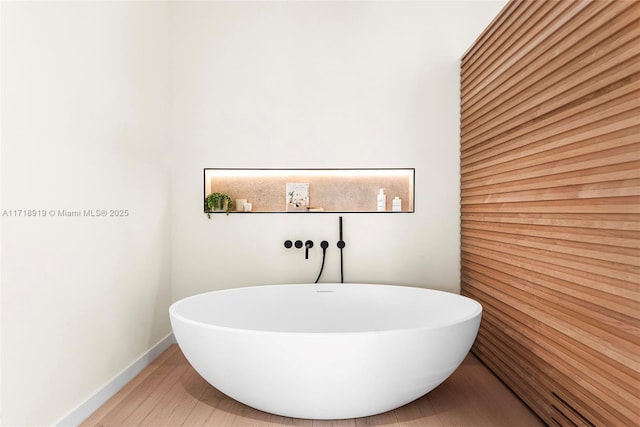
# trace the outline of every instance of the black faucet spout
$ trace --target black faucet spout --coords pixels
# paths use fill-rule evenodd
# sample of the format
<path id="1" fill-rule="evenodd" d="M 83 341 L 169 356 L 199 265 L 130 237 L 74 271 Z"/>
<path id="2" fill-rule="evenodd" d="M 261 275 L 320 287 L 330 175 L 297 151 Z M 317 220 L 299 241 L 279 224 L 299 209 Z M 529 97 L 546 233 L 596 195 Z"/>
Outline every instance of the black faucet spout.
<path id="1" fill-rule="evenodd" d="M 313 241 L 309 240 L 308 239 L 305 243 L 305 259 L 308 259 L 309 251 L 309 249 L 313 247 L 314 245 Z"/>

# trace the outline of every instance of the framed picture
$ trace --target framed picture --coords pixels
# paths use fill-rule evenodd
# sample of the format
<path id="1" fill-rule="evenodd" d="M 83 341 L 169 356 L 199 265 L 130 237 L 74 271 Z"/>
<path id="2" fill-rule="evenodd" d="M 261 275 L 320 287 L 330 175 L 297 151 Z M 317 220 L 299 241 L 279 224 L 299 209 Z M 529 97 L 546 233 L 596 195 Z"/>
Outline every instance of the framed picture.
<path id="1" fill-rule="evenodd" d="M 286 212 L 294 211 L 307 211 L 309 207 L 309 183 L 286 183 Z"/>

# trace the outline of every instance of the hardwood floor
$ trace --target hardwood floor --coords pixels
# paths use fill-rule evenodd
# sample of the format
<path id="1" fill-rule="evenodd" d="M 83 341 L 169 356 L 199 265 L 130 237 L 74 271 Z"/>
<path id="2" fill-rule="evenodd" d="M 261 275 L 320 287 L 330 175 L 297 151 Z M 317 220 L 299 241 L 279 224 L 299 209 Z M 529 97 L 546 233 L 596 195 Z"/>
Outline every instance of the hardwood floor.
<path id="1" fill-rule="evenodd" d="M 275 426 L 337 427 L 350 426 L 488 426 L 543 426 L 542 421 L 533 413 L 480 362 L 470 353 L 458 370 L 447 380 L 437 388 L 421 398 L 398 409 L 374 416 L 354 419 L 325 421 L 286 418 L 258 411 L 229 398 L 203 380 L 190 366 L 176 345 L 172 346 L 85 421 L 81 426 L 210 426 L 214 427 Z"/>

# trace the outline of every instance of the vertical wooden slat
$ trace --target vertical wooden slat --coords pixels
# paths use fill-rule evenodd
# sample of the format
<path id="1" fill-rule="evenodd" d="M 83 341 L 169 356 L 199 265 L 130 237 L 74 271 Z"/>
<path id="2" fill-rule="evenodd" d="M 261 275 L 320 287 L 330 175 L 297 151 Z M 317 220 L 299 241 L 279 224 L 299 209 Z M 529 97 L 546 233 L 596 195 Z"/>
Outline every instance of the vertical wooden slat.
<path id="1" fill-rule="evenodd" d="M 482 303 L 485 310 L 474 352 L 549 425 L 635 425 L 640 416 L 640 2 L 631 0 L 523 1 L 511 1 L 463 57 L 461 68 L 461 156 L 462 292 Z"/>

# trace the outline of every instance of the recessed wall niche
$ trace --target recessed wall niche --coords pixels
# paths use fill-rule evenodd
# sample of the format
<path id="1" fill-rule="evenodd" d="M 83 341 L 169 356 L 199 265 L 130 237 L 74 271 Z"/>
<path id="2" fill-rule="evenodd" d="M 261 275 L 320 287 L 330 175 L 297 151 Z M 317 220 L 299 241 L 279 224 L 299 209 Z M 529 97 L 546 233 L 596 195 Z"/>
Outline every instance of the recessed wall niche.
<path id="1" fill-rule="evenodd" d="M 371 213 L 414 213 L 414 192 L 415 168 L 342 169 L 252 169 L 204 168 L 204 197 L 215 192 L 228 194 L 233 202 L 232 212 L 245 213 L 243 207 L 238 205 L 237 200 L 245 201 L 251 205 L 251 213 L 347 213 L 352 212 Z M 377 209 L 378 194 L 382 187 L 386 196 L 385 210 L 381 212 Z M 397 196 L 401 201 L 401 209 L 393 211 L 393 201 Z"/>

